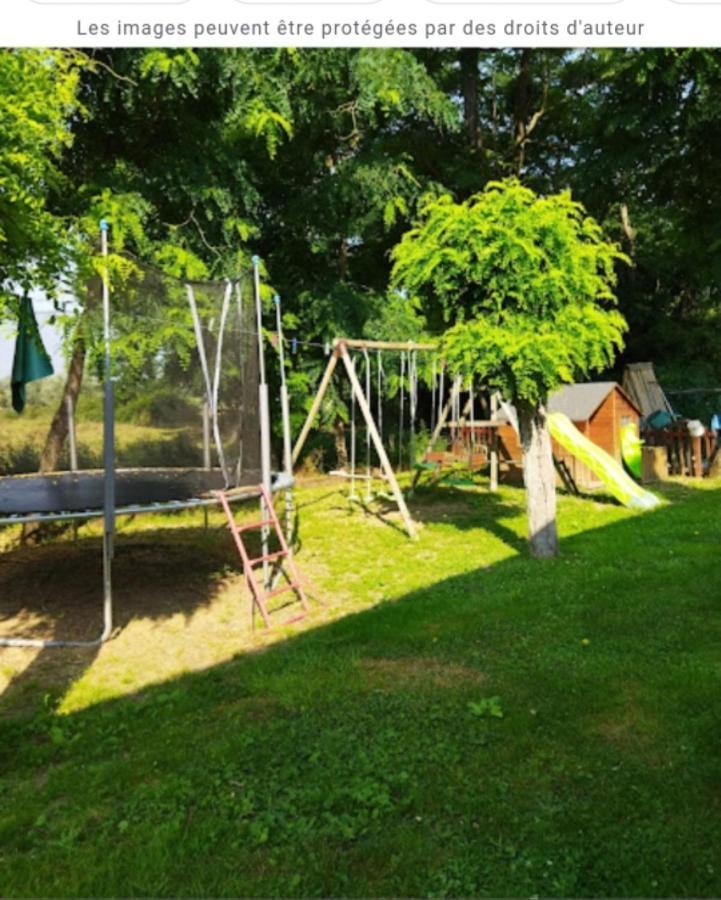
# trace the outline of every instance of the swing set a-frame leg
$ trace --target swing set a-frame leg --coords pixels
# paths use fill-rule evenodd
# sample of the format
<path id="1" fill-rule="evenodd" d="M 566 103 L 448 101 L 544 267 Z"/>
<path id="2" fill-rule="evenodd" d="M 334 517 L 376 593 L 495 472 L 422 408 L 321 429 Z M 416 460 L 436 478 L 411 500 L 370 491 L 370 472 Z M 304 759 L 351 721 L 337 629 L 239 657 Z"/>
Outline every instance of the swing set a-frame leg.
<path id="1" fill-rule="evenodd" d="M 340 344 L 338 350 L 345 366 L 353 391 L 363 416 L 378 457 L 382 470 L 389 485 L 409 536 L 413 540 L 417 540 L 417 533 L 415 525 L 407 506 L 393 469 L 386 452 L 380 435 L 377 428 L 367 399 L 356 374 L 354 364 L 347 351 L 346 345 Z"/>
<path id="2" fill-rule="evenodd" d="M 292 464 L 294 467 L 298 460 L 301 451 L 312 428 L 321 406 L 324 397 L 330 384 L 332 376 L 338 361 L 338 350 L 334 350 L 329 361 L 312 404 L 311 408 L 307 416 L 300 434 L 296 442 L 292 452 Z"/>
<path id="3" fill-rule="evenodd" d="M 296 464 L 306 440 L 313 426 L 330 383 L 339 358 L 342 358 L 355 396 L 365 420 L 367 428 L 379 459 L 382 470 L 389 485 L 409 536 L 413 540 L 417 539 L 416 527 L 407 507 L 406 503 L 371 412 L 370 406 L 355 372 L 355 368 L 344 343 L 340 342 L 334 349 L 323 376 L 309 412 L 292 452 L 292 464 Z"/>

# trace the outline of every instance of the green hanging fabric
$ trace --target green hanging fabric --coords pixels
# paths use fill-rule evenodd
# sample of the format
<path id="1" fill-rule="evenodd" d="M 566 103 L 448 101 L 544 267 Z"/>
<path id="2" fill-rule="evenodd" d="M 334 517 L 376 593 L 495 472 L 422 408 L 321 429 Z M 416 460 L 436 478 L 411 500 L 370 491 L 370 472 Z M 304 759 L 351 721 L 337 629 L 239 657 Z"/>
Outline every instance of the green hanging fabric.
<path id="1" fill-rule="evenodd" d="M 12 406 L 16 412 L 21 413 L 25 409 L 27 383 L 52 375 L 54 371 L 50 358 L 44 347 L 30 297 L 26 295 L 21 302 L 18 332 L 13 363 L 11 383 L 12 393 Z"/>

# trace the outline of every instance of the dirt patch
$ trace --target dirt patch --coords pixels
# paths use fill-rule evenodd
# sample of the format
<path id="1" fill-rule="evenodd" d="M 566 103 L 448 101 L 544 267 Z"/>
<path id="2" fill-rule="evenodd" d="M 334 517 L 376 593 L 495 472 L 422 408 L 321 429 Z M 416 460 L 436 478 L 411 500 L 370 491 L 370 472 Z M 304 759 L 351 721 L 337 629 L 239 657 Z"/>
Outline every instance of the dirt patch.
<path id="1" fill-rule="evenodd" d="M 611 715 L 606 715 L 595 720 L 590 730 L 605 742 L 616 747 L 620 750 L 631 752 L 643 752 L 645 757 L 648 757 L 648 751 L 653 747 L 655 736 L 655 728 L 654 723 L 650 722 L 645 712 L 636 703 L 630 703 L 622 709 Z"/>
<path id="2" fill-rule="evenodd" d="M 266 631 L 256 614 L 254 629 L 249 592 L 239 568 L 239 560 L 219 513 L 208 530 L 179 517 L 159 528 L 146 518 L 131 523 L 121 520 L 113 569 L 114 618 L 115 634 L 103 647 L 54 649 L 0 648 L 0 717 L 34 713 L 41 704 L 59 705 L 60 712 L 70 712 L 115 696 L 131 696 L 148 686 L 223 663 L 242 653 L 255 652 L 348 612 L 353 595 L 323 587 L 334 578 L 320 550 L 305 552 L 301 568 L 311 603 L 311 615 L 287 628 L 284 623 L 297 612 L 296 604 L 271 615 L 272 628 Z M 0 634 L 44 638 L 93 640 L 102 628 L 102 568 L 100 540 L 84 527 L 77 542 L 68 538 L 33 548 L 10 546 L 0 557 Z M 277 603 L 287 603 L 292 599 L 282 594 Z"/>
<path id="3" fill-rule="evenodd" d="M 432 657 L 410 657 L 399 659 L 366 659 L 361 662 L 360 668 L 369 686 L 375 689 L 405 689 L 415 686 L 430 686 L 447 689 L 461 686 L 478 686 L 487 682 L 487 675 L 471 667 L 453 663 L 447 663 Z"/>
<path id="4" fill-rule="evenodd" d="M 637 724 L 629 717 L 624 716 L 621 720 L 612 718 L 596 723 L 593 732 L 609 743 L 626 747 L 638 747 L 646 743 L 647 739 L 639 729 Z"/>
<path id="5" fill-rule="evenodd" d="M 459 492 L 451 495 L 446 499 L 424 497 L 417 500 L 412 504 L 414 517 L 423 522 L 442 522 L 446 520 L 451 521 L 459 517 L 468 517 L 477 516 L 479 512 L 478 495 L 474 494 L 463 494 Z"/>

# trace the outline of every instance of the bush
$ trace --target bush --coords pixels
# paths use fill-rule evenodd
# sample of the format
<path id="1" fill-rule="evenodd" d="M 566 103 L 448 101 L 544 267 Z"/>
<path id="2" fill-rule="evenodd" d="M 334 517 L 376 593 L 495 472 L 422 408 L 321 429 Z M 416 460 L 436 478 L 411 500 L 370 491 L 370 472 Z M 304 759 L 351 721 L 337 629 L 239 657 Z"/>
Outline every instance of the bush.
<path id="1" fill-rule="evenodd" d="M 49 409 L 54 411 L 60 401 L 64 387 L 64 377 L 57 375 L 42 379 L 28 384 L 26 390 L 26 408 L 23 414 L 28 419 L 40 418 L 44 417 Z M 10 377 L 0 380 L 0 410 L 11 410 L 11 390 Z"/>

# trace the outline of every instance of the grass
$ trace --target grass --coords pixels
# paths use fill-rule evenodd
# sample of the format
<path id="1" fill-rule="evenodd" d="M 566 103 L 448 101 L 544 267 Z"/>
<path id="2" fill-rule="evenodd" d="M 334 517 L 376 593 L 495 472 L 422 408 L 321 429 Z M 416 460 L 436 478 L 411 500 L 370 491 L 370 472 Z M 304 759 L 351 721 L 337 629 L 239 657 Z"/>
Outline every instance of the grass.
<path id="1" fill-rule="evenodd" d="M 422 523 L 420 543 L 411 545 L 398 528 L 353 510 L 326 485 L 300 490 L 301 562 L 327 603 L 300 626 L 253 634 L 237 600 L 239 585 L 224 532 L 187 517 L 146 518 L 125 526 L 118 545 L 123 632 L 97 654 L 7 651 L 0 740 L 0 895 L 77 895 L 718 896 L 721 885 L 717 848 L 721 843 L 721 653 L 720 484 L 665 487 L 668 505 L 642 516 L 607 503 L 561 498 L 563 556 L 542 564 L 526 556 L 521 492 L 427 490 L 414 497 L 411 510 Z M 0 562 L 2 608 L 39 628 L 57 630 L 97 616 L 97 540 L 88 529 L 78 542 L 39 548 L 36 569 L 24 550 L 10 551 Z M 51 599 L 65 583 L 78 594 L 74 624 Z M 33 606 L 28 589 L 43 572 L 53 587 Z"/>
<path id="2" fill-rule="evenodd" d="M 202 464 L 201 432 L 194 433 L 186 427 L 176 429 L 137 425 L 119 421 L 116 426 L 117 465 L 126 467 L 164 465 L 189 466 Z M 44 444 L 52 416 L 50 411 L 30 417 L 21 417 L 7 410 L 0 410 L 0 474 L 17 474 L 37 471 L 41 449 Z M 80 420 L 77 426 L 78 461 L 81 468 L 102 467 L 102 421 Z M 68 468 L 67 448 L 61 458 L 60 469 Z"/>

